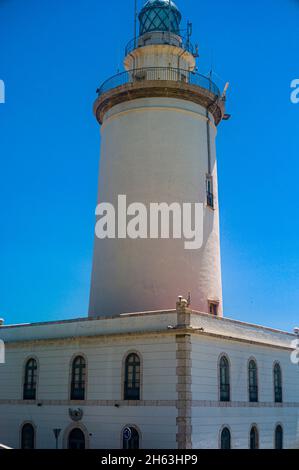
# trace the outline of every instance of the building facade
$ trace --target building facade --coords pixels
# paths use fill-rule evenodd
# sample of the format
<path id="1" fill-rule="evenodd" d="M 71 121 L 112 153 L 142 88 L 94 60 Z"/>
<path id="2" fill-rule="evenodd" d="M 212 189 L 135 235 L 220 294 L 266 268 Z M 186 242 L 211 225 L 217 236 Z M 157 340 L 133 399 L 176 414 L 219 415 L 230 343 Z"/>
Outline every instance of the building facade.
<path id="1" fill-rule="evenodd" d="M 115 449 L 132 447 L 164 449 L 194 449 L 230 447 L 234 449 L 259 448 L 299 448 L 298 420 L 299 416 L 299 368 L 290 361 L 294 335 L 189 310 L 184 300 L 179 300 L 176 310 L 131 314 L 93 319 L 78 319 L 56 323 L 1 327 L 1 336 L 6 344 L 6 363 L 0 368 L 0 441 L 11 447 L 56 448 L 54 429 L 61 429 L 57 443 L 59 448 L 68 448 Z M 32 441 L 25 435 L 29 431 L 33 436 Z M 252 436 L 252 429 L 256 430 L 256 442 Z"/>
<path id="2" fill-rule="evenodd" d="M 130 449 L 193 449 L 299 448 L 299 367 L 291 361 L 295 335 L 256 325 L 247 324 L 223 317 L 220 254 L 217 169 L 215 140 L 218 126 L 225 117 L 225 96 L 210 79 L 195 72 L 197 51 L 190 42 L 190 26 L 184 39 L 180 31 L 181 15 L 174 2 L 166 0 L 148 0 L 140 13 L 140 36 L 128 44 L 124 60 L 125 72 L 109 79 L 99 89 L 93 112 L 101 125 L 101 161 L 99 183 L 99 200 L 117 207 L 118 195 L 125 195 L 129 203 L 183 205 L 188 202 L 202 204 L 204 221 L 202 247 L 196 250 L 186 250 L 182 239 L 142 238 L 134 240 L 119 235 L 116 239 L 95 239 L 89 317 L 57 322 L 13 325 L 0 324 L 0 338 L 6 345 L 6 361 L 0 367 L 0 442 L 11 448 Z"/>

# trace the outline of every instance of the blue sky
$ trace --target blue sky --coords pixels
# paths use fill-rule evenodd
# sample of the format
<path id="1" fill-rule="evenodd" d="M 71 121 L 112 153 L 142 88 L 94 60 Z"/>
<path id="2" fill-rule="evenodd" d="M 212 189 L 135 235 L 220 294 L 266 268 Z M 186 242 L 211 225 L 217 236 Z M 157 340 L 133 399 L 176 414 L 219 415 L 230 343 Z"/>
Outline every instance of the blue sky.
<path id="1" fill-rule="evenodd" d="M 0 77 L 6 84 L 6 104 L 0 106 L 0 201 L 1 219 L 0 242 L 0 315 L 9 323 L 43 321 L 85 316 L 88 308 L 100 142 L 99 129 L 91 111 L 96 89 L 102 81 L 121 70 L 125 44 L 133 37 L 133 0 L 106 2 L 99 0 L 0 0 Z M 290 82 L 299 77 L 298 56 L 299 34 L 299 0 L 269 0 L 245 2 L 214 0 L 177 0 L 185 21 L 193 21 L 193 42 L 198 42 L 200 51 L 199 72 L 208 72 L 212 62 L 221 84 L 230 81 L 228 109 L 233 118 L 219 127 L 218 148 L 224 302 L 226 316 L 288 330 L 299 324 L 299 209 L 298 160 L 299 106 L 290 103 Z"/>

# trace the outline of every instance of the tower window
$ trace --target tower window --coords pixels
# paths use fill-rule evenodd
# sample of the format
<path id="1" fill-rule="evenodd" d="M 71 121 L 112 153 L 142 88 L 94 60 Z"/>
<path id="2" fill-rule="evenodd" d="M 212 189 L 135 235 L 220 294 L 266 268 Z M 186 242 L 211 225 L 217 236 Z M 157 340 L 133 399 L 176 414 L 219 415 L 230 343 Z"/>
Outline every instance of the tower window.
<path id="1" fill-rule="evenodd" d="M 209 312 L 211 315 L 218 316 L 219 304 L 218 302 L 209 301 Z"/>
<path id="2" fill-rule="evenodd" d="M 85 400 L 85 388 L 86 366 L 86 361 L 82 356 L 78 356 L 74 358 L 72 365 L 72 372 L 71 391 L 71 395 L 70 400 Z"/>
<path id="3" fill-rule="evenodd" d="M 219 377 L 220 381 L 219 385 L 220 389 L 220 401 L 223 402 L 229 402 L 230 400 L 230 368 L 228 359 L 224 356 L 222 356 L 220 360 L 219 367 Z"/>
<path id="4" fill-rule="evenodd" d="M 124 394 L 124 400 L 140 400 L 140 358 L 136 353 L 132 353 L 127 356 L 125 363 L 125 371 Z"/>
<path id="5" fill-rule="evenodd" d="M 36 400 L 37 378 L 37 362 L 33 357 L 26 362 L 25 369 L 24 377 L 23 398 L 25 400 Z"/>
<path id="6" fill-rule="evenodd" d="M 213 183 L 213 177 L 210 175 L 208 175 L 206 180 L 206 184 L 207 202 L 207 206 L 213 209 L 214 209 L 214 202 Z"/>

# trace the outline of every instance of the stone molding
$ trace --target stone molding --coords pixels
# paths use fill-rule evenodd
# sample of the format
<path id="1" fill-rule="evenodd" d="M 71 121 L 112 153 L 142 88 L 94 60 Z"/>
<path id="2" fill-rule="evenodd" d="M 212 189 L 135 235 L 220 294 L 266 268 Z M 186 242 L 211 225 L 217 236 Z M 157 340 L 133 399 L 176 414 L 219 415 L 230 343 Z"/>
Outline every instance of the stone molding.
<path id="1" fill-rule="evenodd" d="M 92 399 L 81 401 L 57 400 L 45 400 L 43 399 L 35 401 L 16 399 L 0 399 L 0 406 L 7 405 L 16 406 L 14 405 L 35 406 L 59 406 L 74 407 L 78 406 L 83 407 L 94 406 L 111 407 L 117 405 L 120 407 L 174 407 L 178 408 L 179 404 L 179 400 L 150 400 L 134 401 L 112 400 L 90 400 Z M 285 402 L 281 403 L 267 402 L 262 402 L 254 403 L 243 401 L 221 402 L 214 400 L 194 400 L 192 399 L 187 401 L 190 402 L 191 408 L 280 408 L 299 408 L 299 402 Z M 177 377 L 180 379 L 181 376 Z"/>
<path id="2" fill-rule="evenodd" d="M 80 317 L 72 319 L 47 322 L 41 322 L 24 324 L 8 325 L 0 325 L 0 331 L 3 330 L 3 331 L 13 329 L 26 328 L 42 326 L 60 325 L 78 323 L 85 323 L 97 321 L 114 320 L 118 321 L 123 319 L 153 316 L 160 316 L 166 314 L 177 314 L 177 310 L 169 309 L 170 310 L 153 311 L 129 313 L 125 313 L 109 316 L 100 316 Z M 262 330 L 288 336 L 296 339 L 296 335 L 292 333 L 281 330 L 233 319 L 225 317 L 216 317 L 213 315 L 195 310 L 191 309 L 192 316 L 212 319 L 213 321 L 253 328 L 257 330 Z"/>
<path id="3" fill-rule="evenodd" d="M 106 112 L 116 105 L 128 101 L 140 98 L 148 98 L 161 97 L 181 99 L 194 102 L 209 110 L 213 115 L 215 121 L 215 125 L 219 124 L 223 118 L 225 105 L 223 101 L 208 90 L 199 86 L 186 83 L 169 80 L 146 80 L 141 82 L 127 83 L 102 94 L 95 102 L 94 107 L 94 113 L 99 123 L 103 123 Z"/>
<path id="4" fill-rule="evenodd" d="M 237 401 L 225 402 L 205 400 L 192 400 L 192 407 L 213 408 L 217 407 L 218 408 L 281 408 L 299 408 L 299 402 L 285 402 L 281 403 L 269 402 L 255 402 L 255 403 L 243 401 Z"/>
<path id="5" fill-rule="evenodd" d="M 29 346 L 48 345 L 64 345 L 72 343 L 78 343 L 78 341 L 83 341 L 87 343 L 92 343 L 99 344 L 99 340 L 103 343 L 107 343 L 115 341 L 119 339 L 129 341 L 145 336 L 150 337 L 171 336 L 176 336 L 178 329 L 184 329 L 181 327 L 173 327 L 172 329 L 158 330 L 153 330 L 117 333 L 108 333 L 92 335 L 82 335 L 59 338 L 52 338 L 34 339 L 14 341 L 9 341 L 5 343 L 6 349 L 21 348 Z M 185 333 L 194 335 L 214 338 L 241 343 L 249 344 L 257 346 L 293 352 L 293 348 L 268 342 L 258 341 L 211 332 L 201 331 L 197 328 L 187 327 L 189 328 L 185 328 Z"/>
<path id="6" fill-rule="evenodd" d="M 29 401 L 31 400 L 11 399 L 0 399 L 0 405 L 9 405 L 42 406 L 60 406 L 73 407 L 80 406 L 81 408 L 89 406 L 116 407 L 114 406 L 120 407 L 176 407 L 178 401 L 174 400 L 147 400 L 135 401 L 113 400 L 95 400 L 89 399 L 82 401 L 58 400 L 43 400 L 45 399 Z"/>

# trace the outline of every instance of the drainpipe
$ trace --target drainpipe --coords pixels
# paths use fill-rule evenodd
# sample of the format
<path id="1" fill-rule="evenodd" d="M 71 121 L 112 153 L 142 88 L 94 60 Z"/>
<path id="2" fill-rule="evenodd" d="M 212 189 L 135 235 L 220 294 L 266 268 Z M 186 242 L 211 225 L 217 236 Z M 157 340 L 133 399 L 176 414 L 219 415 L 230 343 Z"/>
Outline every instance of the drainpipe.
<path id="1" fill-rule="evenodd" d="M 208 171 L 209 177 L 211 174 L 211 151 L 210 132 L 210 122 L 209 113 L 213 106 L 217 103 L 219 98 L 218 97 L 207 107 L 206 111 L 207 125 L 207 141 L 208 159 Z"/>

